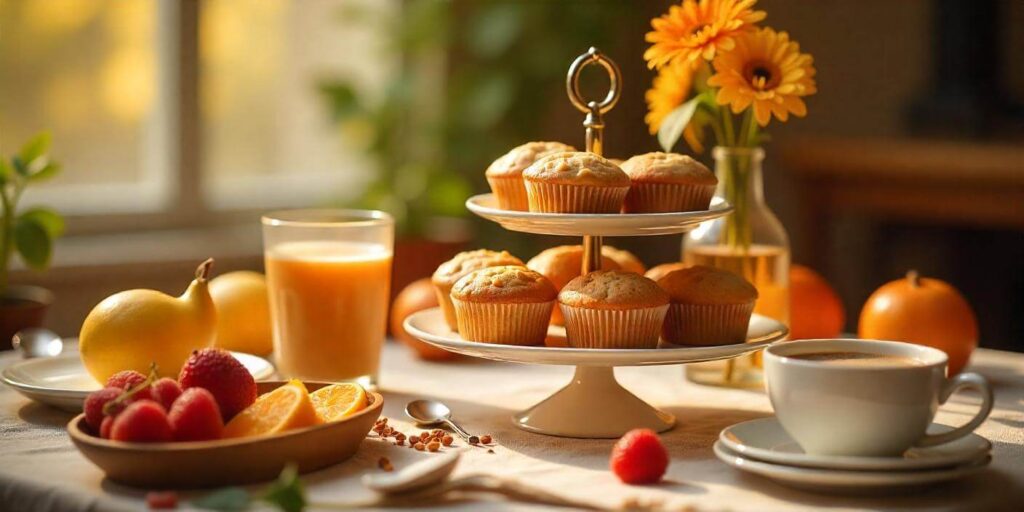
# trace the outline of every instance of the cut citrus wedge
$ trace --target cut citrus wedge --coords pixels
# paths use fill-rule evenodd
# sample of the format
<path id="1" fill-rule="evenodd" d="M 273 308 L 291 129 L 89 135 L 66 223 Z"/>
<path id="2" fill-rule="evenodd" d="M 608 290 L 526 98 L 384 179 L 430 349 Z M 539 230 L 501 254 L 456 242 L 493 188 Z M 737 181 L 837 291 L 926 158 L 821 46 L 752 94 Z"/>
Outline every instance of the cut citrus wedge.
<path id="1" fill-rule="evenodd" d="M 368 404 L 367 394 L 360 385 L 352 383 L 342 383 L 323 387 L 310 394 L 311 400 L 317 412 L 324 421 L 336 421 L 352 415 L 366 408 Z"/>
<path id="2" fill-rule="evenodd" d="M 223 438 L 234 438 L 276 434 L 289 430 L 315 425 L 322 422 L 311 401 L 307 389 L 299 380 L 293 380 L 272 391 L 259 396 L 254 403 L 231 419 L 224 429 Z"/>

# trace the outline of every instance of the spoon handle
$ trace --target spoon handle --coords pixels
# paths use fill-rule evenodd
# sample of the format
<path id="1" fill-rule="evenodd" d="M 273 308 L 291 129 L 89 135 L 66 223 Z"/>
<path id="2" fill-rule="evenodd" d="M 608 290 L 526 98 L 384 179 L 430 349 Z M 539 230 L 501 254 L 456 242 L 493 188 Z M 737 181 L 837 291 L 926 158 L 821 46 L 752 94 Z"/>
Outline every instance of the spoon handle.
<path id="1" fill-rule="evenodd" d="M 561 496 L 536 487 L 513 480 L 483 475 L 477 475 L 455 480 L 451 482 L 456 489 L 468 491 L 480 491 L 497 493 L 515 501 L 583 510 L 602 511 L 609 509 L 595 505 L 591 503 Z"/>
<path id="2" fill-rule="evenodd" d="M 468 442 L 472 436 L 462 428 L 458 425 L 450 418 L 446 418 L 444 421 L 448 426 L 466 441 Z"/>

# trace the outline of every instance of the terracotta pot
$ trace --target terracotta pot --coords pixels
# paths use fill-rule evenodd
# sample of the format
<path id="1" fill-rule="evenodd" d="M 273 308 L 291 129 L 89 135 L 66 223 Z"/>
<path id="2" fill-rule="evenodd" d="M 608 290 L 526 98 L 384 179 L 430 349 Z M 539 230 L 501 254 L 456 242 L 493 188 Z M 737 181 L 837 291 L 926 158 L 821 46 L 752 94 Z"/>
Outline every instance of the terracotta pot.
<path id="1" fill-rule="evenodd" d="M 12 348 L 12 338 L 14 334 L 23 329 L 33 327 L 42 327 L 46 313 L 53 300 L 53 294 L 48 290 L 41 287 L 25 285 L 12 285 L 0 294 L 0 350 L 7 350 Z"/>
<path id="2" fill-rule="evenodd" d="M 399 238 L 395 243 L 390 300 L 389 304 L 394 302 L 395 297 L 407 286 L 418 279 L 431 276 L 438 266 L 449 259 L 457 253 L 466 249 L 467 241 L 439 241 L 421 238 Z"/>

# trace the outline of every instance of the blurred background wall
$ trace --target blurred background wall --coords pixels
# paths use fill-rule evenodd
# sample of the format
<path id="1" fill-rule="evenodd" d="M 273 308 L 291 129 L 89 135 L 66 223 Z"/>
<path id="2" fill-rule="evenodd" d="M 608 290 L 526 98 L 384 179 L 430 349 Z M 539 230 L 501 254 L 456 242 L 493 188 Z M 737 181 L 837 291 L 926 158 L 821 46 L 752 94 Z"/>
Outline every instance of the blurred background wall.
<path id="1" fill-rule="evenodd" d="M 582 119 L 564 97 L 564 72 L 574 56 L 596 44 L 620 64 L 626 77 L 623 100 L 607 118 L 607 154 L 616 158 L 658 149 L 645 124 L 643 94 L 653 77 L 641 58 L 650 21 L 672 1 L 570 0 L 551 2 L 499 0 L 6 0 L 0 4 L 0 149 L 7 154 L 38 129 L 54 131 L 54 155 L 64 163 L 64 176 L 29 196 L 26 201 L 52 204 L 69 215 L 69 234 L 58 243 L 54 266 L 46 275 L 21 271 L 15 279 L 49 286 L 59 296 L 50 323 L 63 334 L 74 335 L 90 306 L 114 290 L 142 286 L 179 293 L 196 261 L 214 255 L 220 270 L 261 267 L 258 213 L 274 208 L 343 205 L 385 208 L 402 220 L 398 259 L 408 278 L 418 277 L 459 247 L 508 248 L 525 259 L 544 247 L 572 240 L 513 235 L 466 217 L 462 204 L 468 193 L 484 191 L 483 168 L 508 148 L 528 140 L 557 140 L 583 146 Z M 913 268 L 961 288 L 978 313 L 984 346 L 1024 351 L 1024 60 L 1024 3 L 1013 0 L 862 0 L 761 0 L 772 26 L 788 31 L 816 60 L 819 93 L 808 100 L 809 117 L 771 126 L 766 178 L 768 200 L 791 232 L 795 262 L 811 264 L 836 286 L 846 305 L 849 329 L 854 330 L 861 304 L 873 289 Z M 679 236 L 610 241 L 639 253 L 649 265 L 679 259 Z"/>

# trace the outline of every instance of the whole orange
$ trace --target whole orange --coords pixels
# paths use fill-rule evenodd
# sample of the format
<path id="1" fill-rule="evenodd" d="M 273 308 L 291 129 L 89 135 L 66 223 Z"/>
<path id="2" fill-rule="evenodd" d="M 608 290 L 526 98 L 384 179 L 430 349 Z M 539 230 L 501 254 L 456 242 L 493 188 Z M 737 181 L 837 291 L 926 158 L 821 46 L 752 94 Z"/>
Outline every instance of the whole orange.
<path id="1" fill-rule="evenodd" d="M 392 336 L 411 349 L 422 359 L 437 361 L 454 360 L 458 355 L 425 343 L 411 336 L 404 328 L 403 323 L 406 317 L 415 312 L 438 306 L 437 297 L 430 278 L 423 278 L 413 282 L 404 288 L 396 297 L 392 305 L 390 315 L 390 328 Z"/>
<path id="2" fill-rule="evenodd" d="M 821 275 L 808 267 L 793 264 L 790 269 L 790 298 L 791 302 L 790 325 L 790 339 L 835 338 L 841 333 L 845 322 L 845 312 L 842 302 L 833 288 Z"/>
<path id="3" fill-rule="evenodd" d="M 859 334 L 860 338 L 902 341 L 933 347 L 945 351 L 949 357 L 948 372 L 951 376 L 960 372 L 966 365 L 978 341 L 978 328 L 975 314 L 963 296 L 951 285 L 938 279 L 922 278 L 914 271 L 910 271 L 905 278 L 886 283 L 868 298 L 861 313 L 859 324 Z"/>

